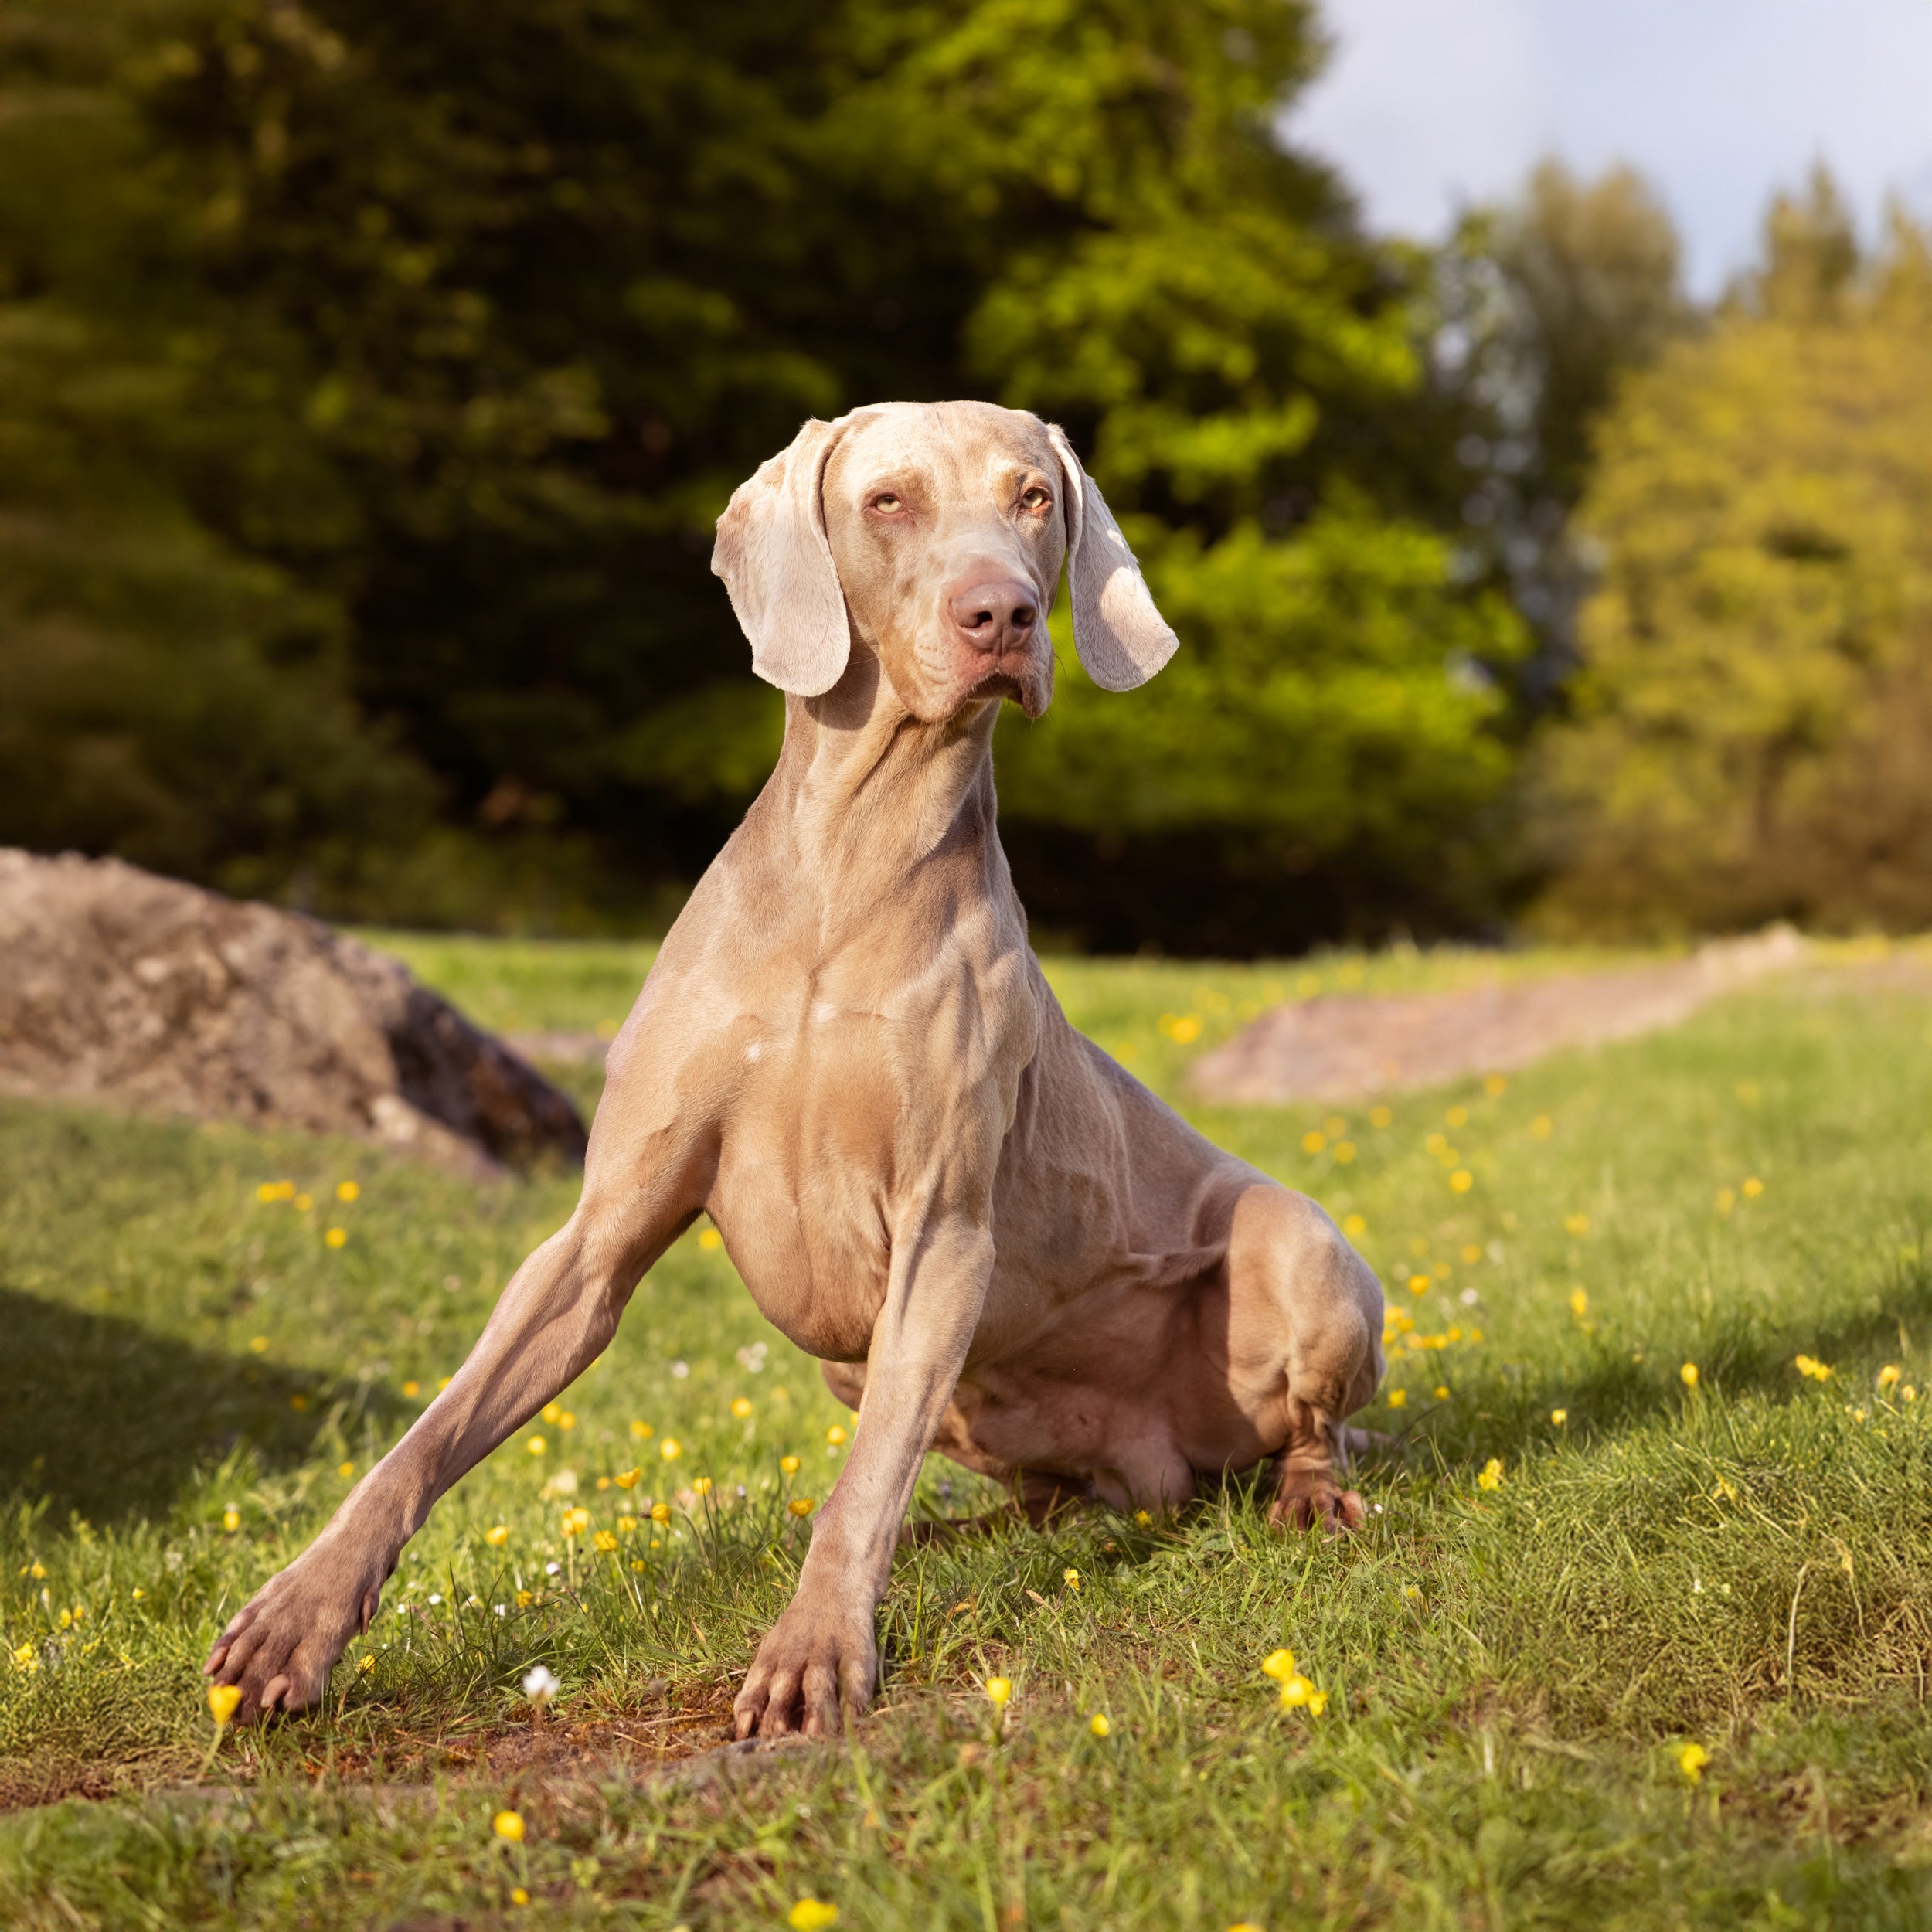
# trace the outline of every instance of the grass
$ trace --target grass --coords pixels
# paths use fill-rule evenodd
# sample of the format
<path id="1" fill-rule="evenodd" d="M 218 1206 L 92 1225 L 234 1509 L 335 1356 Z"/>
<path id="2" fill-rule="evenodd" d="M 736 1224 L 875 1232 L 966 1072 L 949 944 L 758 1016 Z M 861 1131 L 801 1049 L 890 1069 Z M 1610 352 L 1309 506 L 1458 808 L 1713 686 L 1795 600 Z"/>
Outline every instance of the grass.
<path id="1" fill-rule="evenodd" d="M 1361 1473 L 1370 1527 L 1346 1542 L 1272 1534 L 1240 1482 L 1176 1523 L 1086 1517 L 903 1556 L 882 1618 L 886 1689 L 846 1748 L 787 1751 L 696 1781 L 621 1774 L 716 1736 L 733 1681 L 789 1590 L 808 1528 L 785 1506 L 826 1492 L 849 1420 L 696 1230 L 652 1271 L 607 1356 L 440 1505 L 335 1679 L 327 1713 L 223 1743 L 213 1769 L 196 1666 L 231 1610 L 304 1543 L 457 1362 L 508 1272 L 571 1203 L 567 1175 L 480 1186 L 347 1145 L 0 1103 L 0 1924 L 25 1926 L 777 1925 L 802 1895 L 835 1902 L 842 1927 L 1915 1926 L 1932 1923 L 1932 1729 L 1924 1702 L 1932 1638 L 1932 1121 L 1924 1105 L 1932 1000 L 1812 972 L 1716 1005 L 1675 1033 L 1390 1102 L 1390 1111 L 1245 1108 L 1199 1114 L 1207 1131 L 1348 1217 L 1400 1311 L 1384 1396 L 1364 1420 L 1396 1440 Z M 1451 984 L 1486 969 L 1474 954 L 1265 968 L 1064 962 L 1052 975 L 1073 1017 L 1170 1094 L 1184 1063 L 1280 992 Z M 492 1025 L 576 1029 L 621 1016 L 648 949 L 396 940 L 417 967 Z M 1260 1662 L 1284 1644 L 1330 1700 L 1322 1716 L 1281 1709 Z M 957 1512 L 981 1498 L 970 1478 L 934 1463 L 919 1506 Z M 537 1741 L 520 1679 L 541 1662 L 563 1689 Z M 995 1672 L 1015 1685 L 1002 1719 L 979 1687 Z M 506 1806 L 527 1821 L 514 1847 L 490 1828 Z M 1693 1783 L 1676 1753 L 1694 1741 L 1709 1760 Z M 284 1178 L 311 1203 L 257 1198 Z"/>

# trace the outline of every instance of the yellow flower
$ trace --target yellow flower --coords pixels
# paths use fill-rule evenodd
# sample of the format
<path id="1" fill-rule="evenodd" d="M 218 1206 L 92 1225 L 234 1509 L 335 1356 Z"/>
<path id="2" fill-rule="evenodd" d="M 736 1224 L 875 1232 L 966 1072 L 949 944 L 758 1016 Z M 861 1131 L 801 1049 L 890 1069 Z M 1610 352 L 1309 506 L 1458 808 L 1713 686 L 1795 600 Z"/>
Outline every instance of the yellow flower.
<path id="1" fill-rule="evenodd" d="M 1290 1675 L 1281 1682 L 1278 1706 L 1283 1709 L 1304 1707 L 1308 1705 L 1314 1693 L 1314 1687 L 1304 1676 L 1297 1673 Z"/>
<path id="2" fill-rule="evenodd" d="M 1320 1152 L 1327 1145 L 1326 1137 L 1319 1131 L 1311 1129 L 1304 1134 L 1301 1140 L 1301 1146 L 1304 1151 L 1311 1155 Z"/>
<path id="3" fill-rule="evenodd" d="M 541 1412 L 542 1419 L 545 1423 L 552 1426 L 556 1425 L 563 1413 L 559 1404 L 553 1400 L 545 1404 Z"/>
<path id="4" fill-rule="evenodd" d="M 660 1524 L 668 1523 L 673 1513 L 668 1503 L 659 1501 L 652 1505 L 650 1512 L 651 1520 Z"/>
<path id="5" fill-rule="evenodd" d="M 1533 1138 L 1541 1140 L 1549 1138 L 1553 1132 L 1553 1121 L 1550 1116 L 1545 1114 L 1535 1117 L 1530 1124 L 1529 1131 Z"/>
<path id="6" fill-rule="evenodd" d="M 1763 1194 L 1764 1185 L 1758 1177 L 1753 1176 L 1747 1179 L 1742 1184 L 1741 1192 L 1747 1199 L 1756 1199 Z"/>
<path id="7" fill-rule="evenodd" d="M 223 1526 L 225 1531 L 233 1533 L 240 1528 L 241 1519 L 238 1510 L 231 1506 L 225 1509 L 223 1518 Z"/>
<path id="8" fill-rule="evenodd" d="M 634 1531 L 638 1525 L 638 1519 L 633 1515 L 625 1514 L 620 1515 L 617 1520 L 617 1526 L 619 1532 L 628 1535 Z"/>
<path id="9" fill-rule="evenodd" d="M 1143 1509 L 1136 1511 L 1134 1519 L 1137 1526 L 1145 1527 L 1150 1526 L 1152 1520 L 1150 1512 Z"/>
<path id="10" fill-rule="evenodd" d="M 212 1682 L 207 1688 L 206 1699 L 209 1709 L 217 1728 L 224 1728 L 232 1719 L 242 1701 L 243 1693 L 239 1685 Z"/>
<path id="11" fill-rule="evenodd" d="M 1352 1239 L 1357 1239 L 1366 1234 L 1367 1223 L 1364 1216 L 1359 1213 L 1352 1213 L 1345 1216 L 1342 1225 L 1345 1235 Z"/>
<path id="12" fill-rule="evenodd" d="M 641 1468 L 634 1467 L 628 1471 L 615 1475 L 614 1481 L 617 1487 L 628 1491 L 634 1487 L 641 1478 Z"/>
<path id="13" fill-rule="evenodd" d="M 1389 1392 L 1386 1398 L 1389 1406 L 1393 1409 L 1400 1409 L 1406 1406 L 1407 1396 L 1406 1389 L 1396 1389 Z"/>
<path id="14" fill-rule="evenodd" d="M 1900 1391 L 1902 1399 L 1905 1403 L 1915 1403 L 1917 1399 L 1917 1392 L 1914 1386 L 1907 1384 Z"/>
<path id="15" fill-rule="evenodd" d="M 995 1675 L 986 1679 L 983 1686 L 985 1696 L 997 1708 L 1004 1708 L 1010 1699 L 1013 1688 L 1011 1681 L 1005 1677 Z"/>
<path id="16" fill-rule="evenodd" d="M 495 1814 L 492 1821 L 492 1829 L 498 1837 L 512 1843 L 522 1843 L 526 1835 L 525 1822 L 520 1814 L 513 1810 L 505 1809 Z"/>
<path id="17" fill-rule="evenodd" d="M 295 1197 L 294 1204 L 298 1211 L 306 1213 L 312 1209 L 314 1204 L 313 1196 L 305 1192 L 299 1194 Z"/>
<path id="18" fill-rule="evenodd" d="M 1358 1149 L 1352 1141 L 1345 1139 L 1336 1142 L 1334 1150 L 1334 1158 L 1339 1164 L 1346 1165 L 1352 1162 L 1356 1156 Z"/>
<path id="19" fill-rule="evenodd" d="M 1569 1305 L 1573 1316 L 1580 1318 L 1587 1314 L 1589 1304 L 1587 1293 L 1580 1286 L 1573 1288 L 1569 1298 Z"/>
<path id="20" fill-rule="evenodd" d="M 1694 1784 L 1700 1780 L 1702 1770 L 1709 1763 L 1709 1754 L 1700 1743 L 1691 1742 L 1678 1747 L 1675 1754 L 1679 1769 L 1686 1779 Z"/>
<path id="21" fill-rule="evenodd" d="M 1308 1697 L 1307 1706 L 1311 1716 L 1318 1716 L 1325 1713 L 1328 1699 L 1328 1693 L 1324 1691 L 1311 1689 Z"/>
<path id="22" fill-rule="evenodd" d="M 1450 1184 L 1453 1191 L 1461 1193 L 1468 1192 L 1473 1186 L 1473 1175 L 1468 1169 L 1460 1168 L 1451 1174 Z"/>
<path id="23" fill-rule="evenodd" d="M 1467 1107 L 1458 1104 L 1451 1107 L 1444 1115 L 1445 1123 L 1452 1128 L 1459 1128 L 1466 1124 L 1469 1117 Z"/>
<path id="24" fill-rule="evenodd" d="M 361 1191 L 359 1183 L 352 1179 L 339 1183 L 335 1190 L 337 1198 L 345 1202 L 352 1202 L 359 1198 Z"/>
<path id="25" fill-rule="evenodd" d="M 1297 1664 L 1294 1655 L 1290 1649 L 1281 1648 L 1271 1652 L 1264 1660 L 1260 1668 L 1264 1674 L 1281 1682 L 1285 1682 L 1296 1674 Z"/>
<path id="26" fill-rule="evenodd" d="M 1485 1491 L 1493 1491 L 1501 1487 L 1504 1480 L 1502 1463 L 1499 1458 L 1491 1458 L 1477 1478 L 1478 1487 Z"/>
<path id="27" fill-rule="evenodd" d="M 826 1440 L 828 1444 L 835 1447 L 843 1444 L 848 1439 L 848 1432 L 842 1425 L 834 1424 L 828 1427 L 826 1432 Z"/>
<path id="28" fill-rule="evenodd" d="M 345 1246 L 349 1237 L 346 1230 L 336 1226 L 328 1230 L 325 1236 L 325 1244 L 332 1249 L 338 1250 Z"/>
<path id="29" fill-rule="evenodd" d="M 653 1426 L 641 1420 L 633 1420 L 629 1425 L 629 1433 L 634 1439 L 641 1440 L 648 1438 L 654 1434 Z"/>
<path id="30" fill-rule="evenodd" d="M 23 1641 L 12 1651 L 12 1661 L 16 1668 L 30 1673 L 39 1669 L 39 1660 L 33 1644 L 30 1641 Z"/>
<path id="31" fill-rule="evenodd" d="M 281 1198 L 277 1183 L 266 1182 L 259 1185 L 256 1191 L 257 1199 L 264 1203 L 273 1203 Z"/>
<path id="32" fill-rule="evenodd" d="M 1796 1359 L 1795 1365 L 1801 1376 L 1821 1382 L 1830 1378 L 1834 1372 L 1830 1366 L 1808 1355 L 1800 1354 Z"/>
<path id="33" fill-rule="evenodd" d="M 839 1916 L 838 1909 L 834 1905 L 807 1895 L 797 1900 L 787 1916 L 787 1923 L 794 1932 L 821 1932 L 836 1923 Z"/>
<path id="34" fill-rule="evenodd" d="M 797 1455 L 788 1454 L 781 1458 L 780 1465 L 781 1471 L 787 1475 L 796 1474 L 801 1465 L 799 1458 Z"/>
<path id="35" fill-rule="evenodd" d="M 1081 1587 L 1081 1579 L 1078 1569 L 1068 1568 L 1063 1570 L 1063 1581 L 1069 1589 L 1077 1593 Z"/>
<path id="36" fill-rule="evenodd" d="M 1728 1188 L 1719 1189 L 1715 1198 L 1714 1207 L 1719 1217 L 1727 1216 L 1733 1211 L 1736 1205 L 1736 1196 L 1733 1190 Z"/>
<path id="37" fill-rule="evenodd" d="M 660 1454 L 663 1460 L 671 1462 L 676 1460 L 682 1454 L 682 1446 L 676 1438 L 666 1437 L 660 1445 Z"/>
<path id="38" fill-rule="evenodd" d="M 358 1665 L 359 1673 L 368 1673 L 374 1671 L 376 1660 L 373 1654 L 366 1654 L 359 1659 Z"/>
<path id="39" fill-rule="evenodd" d="M 577 1419 L 573 1411 L 565 1410 L 561 1412 L 557 1419 L 557 1426 L 560 1430 L 566 1431 L 574 1427 Z"/>
<path id="40" fill-rule="evenodd" d="M 591 1519 L 588 1510 L 581 1507 L 573 1507 L 563 1512 L 561 1521 L 562 1533 L 567 1537 L 575 1536 L 590 1526 Z"/>
<path id="41" fill-rule="evenodd" d="M 1427 1274 L 1416 1272 L 1409 1276 L 1406 1284 L 1410 1292 L 1418 1296 L 1426 1294 L 1431 1285 L 1431 1278 Z"/>
<path id="42" fill-rule="evenodd" d="M 338 1475 L 345 1479 L 354 1476 L 355 1466 L 352 1461 L 346 1460 L 338 1465 Z"/>
<path id="43" fill-rule="evenodd" d="M 268 1337 L 260 1335 L 251 1338 L 249 1345 L 251 1351 L 258 1354 L 264 1353 L 270 1345 Z"/>
<path id="44" fill-rule="evenodd" d="M 1386 1105 L 1377 1105 L 1370 1110 L 1369 1118 L 1372 1125 L 1379 1129 L 1387 1128 L 1393 1122 L 1393 1111 Z"/>
<path id="45" fill-rule="evenodd" d="M 810 1515 L 815 1505 L 812 1499 L 808 1498 L 794 1498 L 787 1503 L 787 1509 L 794 1516 L 802 1519 Z"/>
<path id="46" fill-rule="evenodd" d="M 546 1439 L 542 1434 L 536 1434 L 530 1437 L 526 1444 L 528 1453 L 534 1457 L 540 1457 L 546 1454 L 548 1444 Z"/>
<path id="47" fill-rule="evenodd" d="M 709 1495 L 713 1486 L 713 1479 L 707 1476 L 701 1476 L 694 1479 L 692 1485 L 692 1492 L 699 1497 Z"/>
<path id="48" fill-rule="evenodd" d="M 1567 1410 L 1560 1407 L 1551 1410 L 1550 1420 L 1553 1425 L 1561 1427 L 1566 1424 L 1567 1420 Z"/>
<path id="49" fill-rule="evenodd" d="M 618 1546 L 616 1534 L 606 1531 L 597 1531 L 594 1536 L 594 1546 L 600 1553 L 614 1553 Z"/>
<path id="50" fill-rule="evenodd" d="M 1699 1369 L 1694 1362 L 1685 1362 L 1680 1369 L 1680 1379 L 1687 1388 L 1696 1388 L 1699 1380 Z"/>
<path id="51" fill-rule="evenodd" d="M 512 1904 L 519 1906 L 529 1904 L 529 1895 L 522 1886 L 513 1887 L 509 1896 Z"/>
<path id="52" fill-rule="evenodd" d="M 739 1420 L 748 1419 L 753 1412 L 753 1405 L 748 1398 L 741 1396 L 734 1399 L 730 1404 L 730 1413 Z"/>
<path id="53" fill-rule="evenodd" d="M 706 1253 L 716 1252 L 723 1247 L 723 1236 L 715 1227 L 707 1227 L 701 1231 L 699 1236 L 699 1246 L 701 1250 Z"/>
<path id="54" fill-rule="evenodd" d="M 1499 1073 L 1492 1073 L 1485 1077 L 1483 1084 L 1485 1094 L 1491 1097 L 1499 1097 L 1506 1090 L 1509 1083 L 1506 1077 Z"/>
<path id="55" fill-rule="evenodd" d="M 1566 1231 L 1573 1236 L 1580 1236 L 1588 1233 L 1591 1221 L 1587 1215 L 1579 1213 L 1566 1216 L 1563 1225 Z"/>
<path id="56" fill-rule="evenodd" d="M 420 1383 L 414 1379 L 403 1381 L 401 1386 L 401 1391 L 406 1399 L 414 1400 L 420 1395 Z"/>
<path id="57" fill-rule="evenodd" d="M 1901 1369 L 1896 1365 L 1886 1364 L 1879 1370 L 1876 1384 L 1881 1389 L 1888 1389 L 1896 1385 L 1901 1380 Z"/>
<path id="58" fill-rule="evenodd" d="M 1111 1722 L 1104 1713 L 1096 1713 L 1090 1718 L 1089 1730 L 1095 1737 L 1104 1738 L 1111 1735 Z"/>

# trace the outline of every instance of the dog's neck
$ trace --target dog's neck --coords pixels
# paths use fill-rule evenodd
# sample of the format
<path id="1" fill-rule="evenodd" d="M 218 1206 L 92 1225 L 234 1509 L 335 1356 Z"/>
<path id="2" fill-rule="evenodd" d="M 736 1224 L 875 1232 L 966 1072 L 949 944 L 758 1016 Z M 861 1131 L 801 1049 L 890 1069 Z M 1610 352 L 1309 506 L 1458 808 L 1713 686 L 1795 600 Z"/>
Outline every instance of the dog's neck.
<path id="1" fill-rule="evenodd" d="M 829 900 L 860 904 L 903 885 L 942 855 L 985 874 L 989 888 L 1011 889 L 998 838 L 991 747 L 1000 700 L 976 699 L 948 719 L 933 723 L 917 719 L 900 699 L 875 656 L 855 647 L 849 670 L 832 690 L 817 698 L 788 697 L 784 748 L 762 800 L 774 812 L 770 829 L 786 841 L 794 876 L 818 880 Z"/>

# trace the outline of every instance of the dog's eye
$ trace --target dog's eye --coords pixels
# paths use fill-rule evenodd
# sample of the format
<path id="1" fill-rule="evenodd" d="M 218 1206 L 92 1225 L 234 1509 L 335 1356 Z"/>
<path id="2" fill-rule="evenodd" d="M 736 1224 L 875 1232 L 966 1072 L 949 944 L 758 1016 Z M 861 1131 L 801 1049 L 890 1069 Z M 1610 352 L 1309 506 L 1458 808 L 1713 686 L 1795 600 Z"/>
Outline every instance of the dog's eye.
<path id="1" fill-rule="evenodd" d="M 895 494 L 889 492 L 882 493 L 872 499 L 872 506 L 874 509 L 888 515 L 896 512 L 902 506 L 900 498 Z"/>
<path id="2" fill-rule="evenodd" d="M 1049 492 L 1040 486 L 1035 486 L 1028 489 L 1021 498 L 1022 506 L 1030 510 L 1039 511 L 1050 506 L 1052 499 Z"/>

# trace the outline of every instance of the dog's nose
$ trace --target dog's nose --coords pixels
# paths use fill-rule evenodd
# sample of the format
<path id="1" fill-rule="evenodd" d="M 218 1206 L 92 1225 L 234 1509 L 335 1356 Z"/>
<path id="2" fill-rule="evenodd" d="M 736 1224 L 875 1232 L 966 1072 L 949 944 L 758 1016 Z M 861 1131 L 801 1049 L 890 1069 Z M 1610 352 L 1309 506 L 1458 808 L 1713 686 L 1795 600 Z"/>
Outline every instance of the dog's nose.
<path id="1" fill-rule="evenodd" d="M 951 600 L 950 610 L 956 626 L 975 651 L 988 656 L 998 656 L 1025 643 L 1039 617 L 1036 595 L 1031 587 L 1014 580 L 982 582 L 961 591 Z"/>

